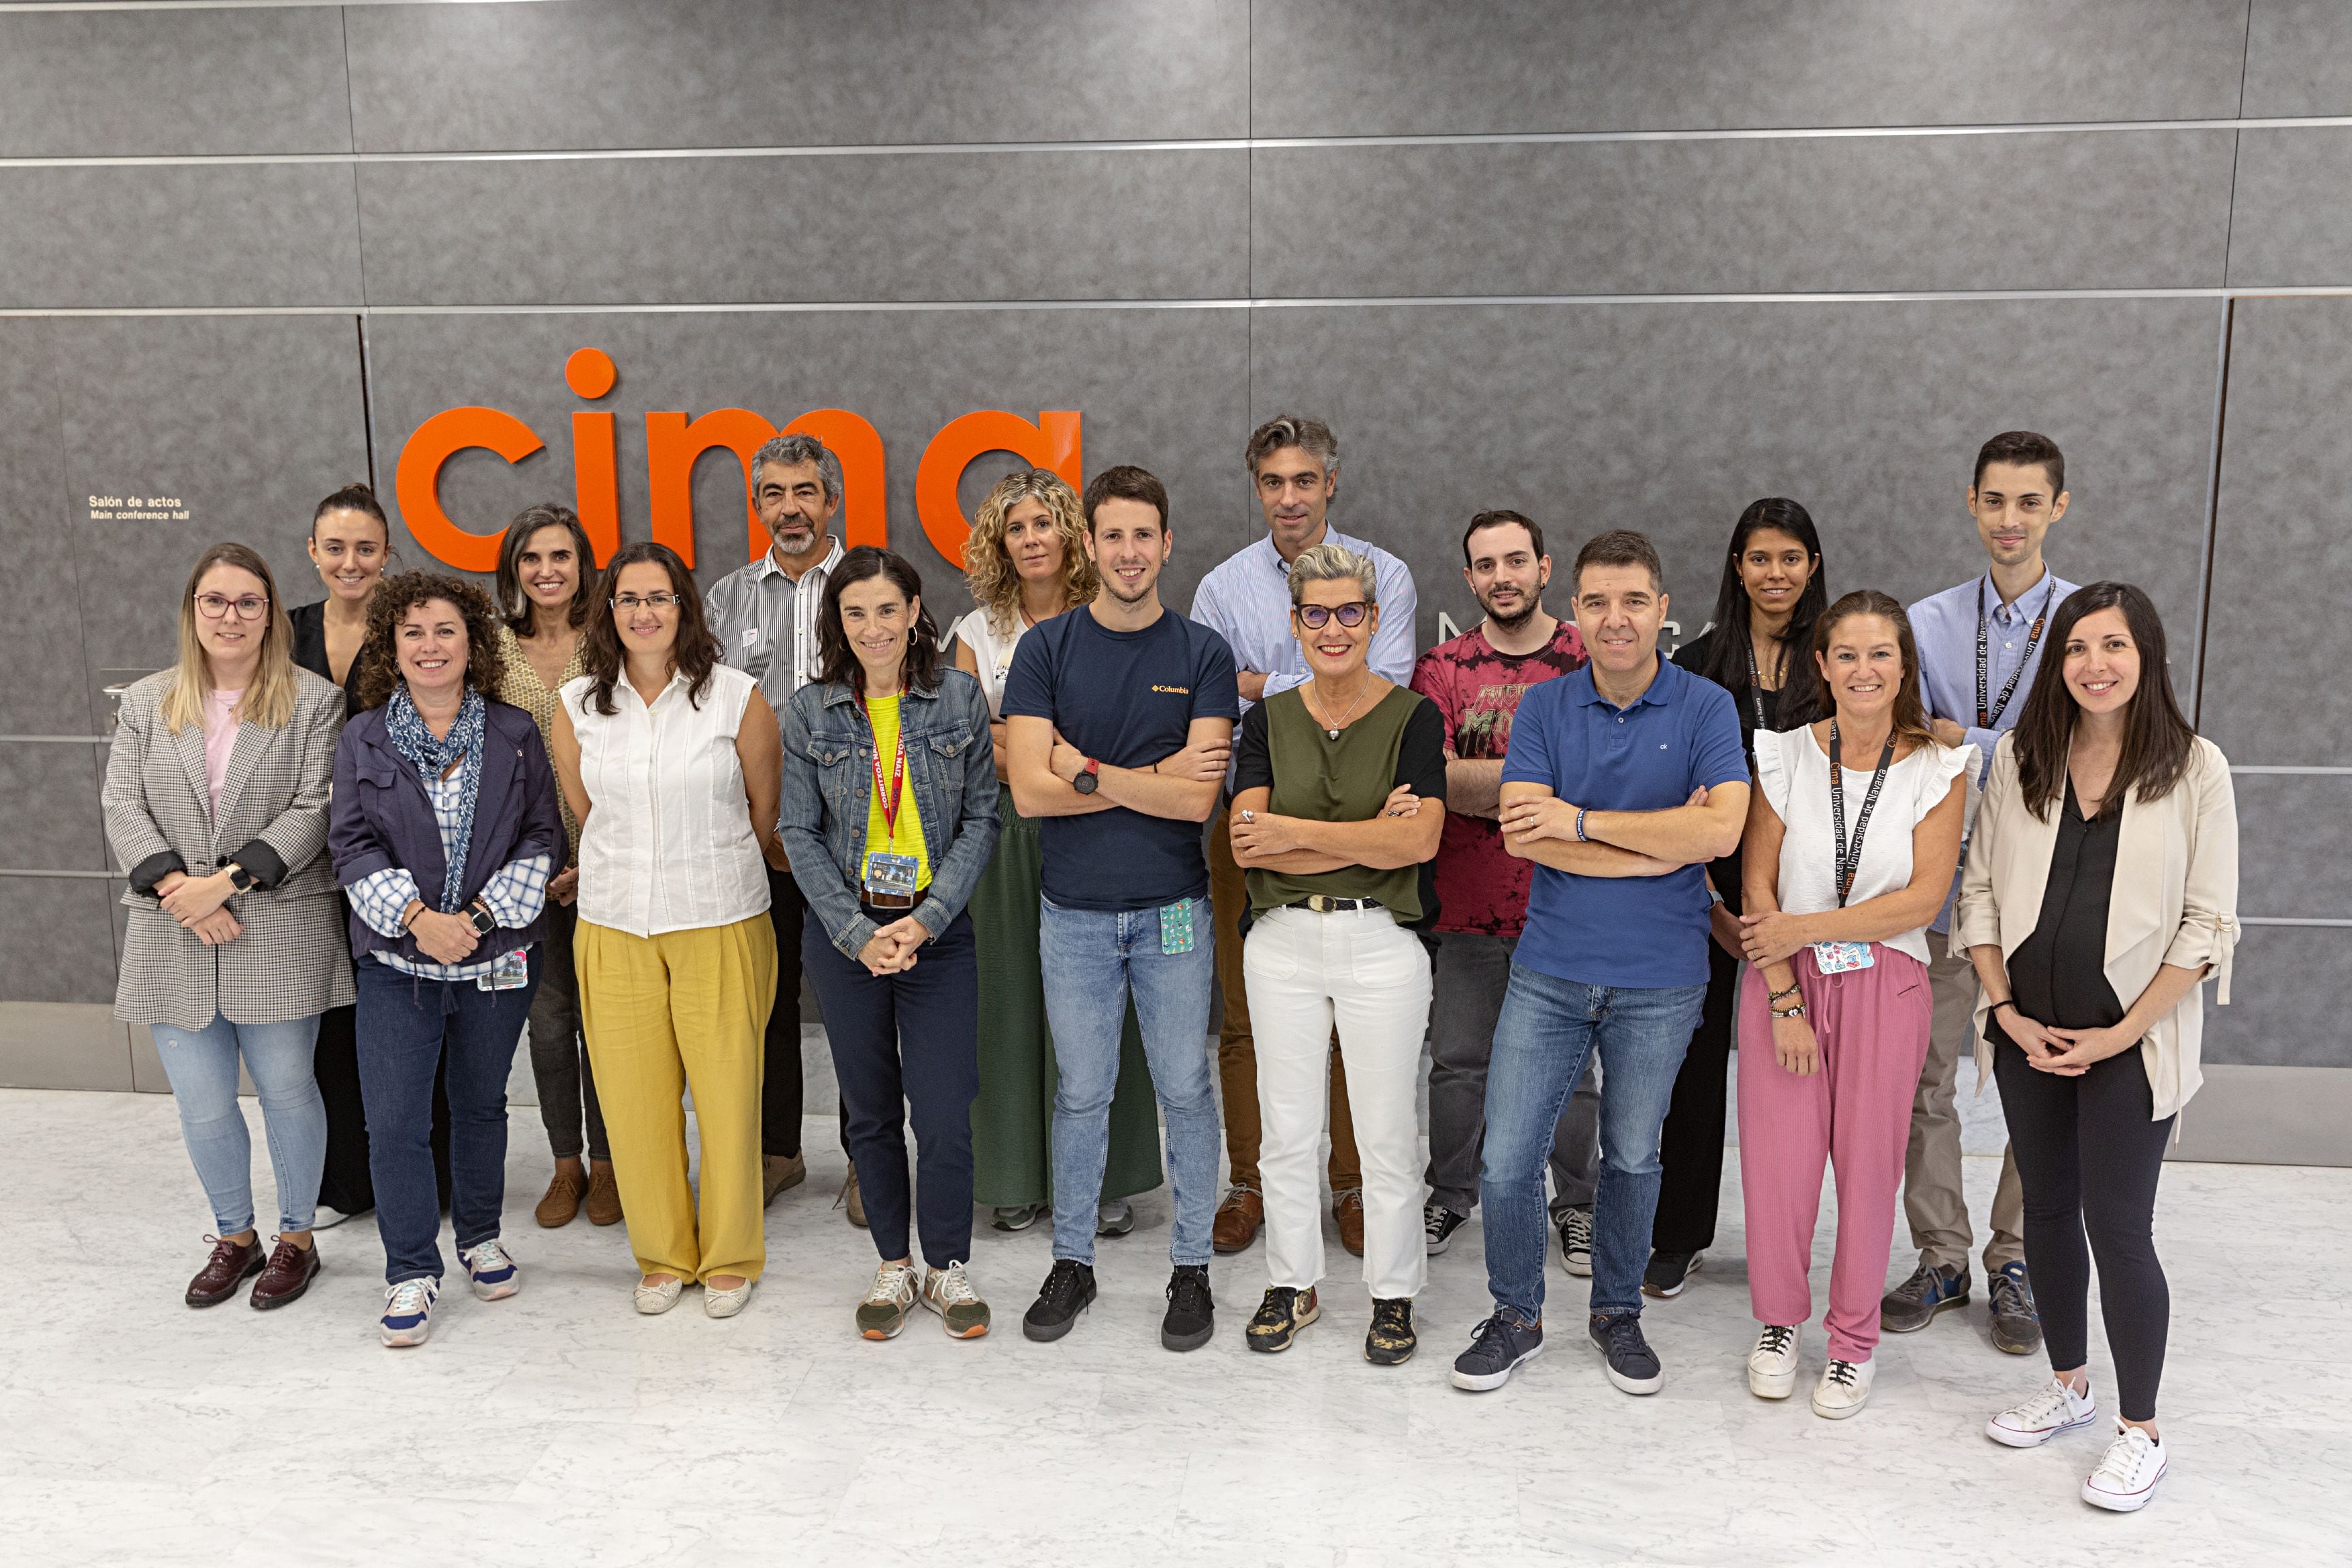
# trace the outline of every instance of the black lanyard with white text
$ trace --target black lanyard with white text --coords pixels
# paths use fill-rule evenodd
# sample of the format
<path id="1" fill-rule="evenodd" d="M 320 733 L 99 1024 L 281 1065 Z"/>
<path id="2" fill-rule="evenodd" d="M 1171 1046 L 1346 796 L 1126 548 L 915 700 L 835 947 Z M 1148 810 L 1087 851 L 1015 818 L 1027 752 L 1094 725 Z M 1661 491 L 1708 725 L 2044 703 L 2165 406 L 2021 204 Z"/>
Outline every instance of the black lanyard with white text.
<path id="1" fill-rule="evenodd" d="M 1748 666 L 1750 681 L 1749 690 L 1756 730 L 1761 731 L 1769 729 L 1761 699 L 1760 677 L 1753 648 L 1752 633 L 1746 645 Z"/>
<path id="2" fill-rule="evenodd" d="M 1890 731 L 1856 821 L 1850 850 L 1846 837 L 1843 780 L 1844 767 L 1837 721 L 1833 717 L 1830 722 L 1831 784 L 1836 857 L 1836 885 L 1839 908 L 1844 908 L 1861 862 L 1864 833 L 1895 754 L 1895 740 Z"/>
<path id="3" fill-rule="evenodd" d="M 1976 686 L 1978 729 L 1991 729 L 2007 708 L 2025 668 L 2030 665 L 2040 638 L 2042 635 L 2058 584 L 2053 578 L 2041 610 L 2032 624 L 2025 649 L 1995 703 L 1988 706 L 1989 668 L 1988 615 L 1982 591 L 1979 595 L 1976 646 Z M 1990 574 L 1984 581 L 1988 590 L 1990 585 Z"/>

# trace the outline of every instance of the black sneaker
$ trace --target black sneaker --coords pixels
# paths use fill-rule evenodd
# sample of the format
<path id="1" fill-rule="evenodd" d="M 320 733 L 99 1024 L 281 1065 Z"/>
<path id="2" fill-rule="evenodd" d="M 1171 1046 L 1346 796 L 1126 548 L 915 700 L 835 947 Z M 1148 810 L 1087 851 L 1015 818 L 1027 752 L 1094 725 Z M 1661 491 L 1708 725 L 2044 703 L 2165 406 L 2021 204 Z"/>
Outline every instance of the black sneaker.
<path id="1" fill-rule="evenodd" d="M 1454 1213 L 1442 1205 L 1432 1203 L 1424 1205 L 1425 1250 L 1430 1257 L 1443 1253 L 1449 1247 L 1455 1233 L 1468 1223 L 1466 1217 Z"/>
<path id="2" fill-rule="evenodd" d="M 1541 1352 L 1543 1341 L 1541 1325 L 1523 1325 L 1498 1313 L 1478 1324 L 1472 1345 L 1455 1358 L 1450 1380 L 1456 1388 L 1475 1392 L 1491 1391 L 1503 1385 L 1517 1368 Z"/>
<path id="3" fill-rule="evenodd" d="M 1206 1344 L 1213 1334 L 1213 1300 L 1206 1266 L 1176 1266 L 1166 1291 L 1170 1305 L 1163 1320 L 1162 1346 L 1172 1352 L 1188 1352 Z"/>
<path id="4" fill-rule="evenodd" d="M 1642 1396 L 1658 1392 L 1664 1383 L 1660 1360 L 1646 1343 L 1638 1312 L 1613 1316 L 1592 1314 L 1588 1321 L 1591 1340 L 1605 1354 L 1609 1382 L 1622 1392 Z"/>
<path id="5" fill-rule="evenodd" d="M 1923 1261 L 1903 1283 L 1882 1297 L 1881 1326 L 1885 1331 L 1900 1333 L 1922 1330 L 1940 1312 L 1965 1305 L 1970 1294 L 1970 1278 L 1966 1264 L 1942 1269 L 1933 1268 Z"/>
<path id="6" fill-rule="evenodd" d="M 1078 1315 L 1095 1300 L 1097 1293 L 1093 1267 L 1074 1260 L 1055 1259 L 1037 1299 L 1023 1318 L 1023 1331 L 1026 1338 L 1039 1342 L 1056 1341 L 1069 1331 Z"/>
<path id="7" fill-rule="evenodd" d="M 1418 1346 L 1412 1321 L 1412 1302 L 1410 1299 L 1373 1300 L 1373 1318 L 1365 1341 L 1365 1358 L 1375 1364 L 1396 1365 L 1410 1360 Z"/>
<path id="8" fill-rule="evenodd" d="M 1654 1299 L 1670 1300 L 1682 1293 L 1690 1279 L 1702 1266 L 1704 1254 L 1699 1252 L 1653 1251 L 1640 1287 L 1643 1294 Z"/>
<path id="9" fill-rule="evenodd" d="M 2042 1346 L 2042 1333 L 2025 1262 L 2019 1259 L 1989 1275 L 1988 1282 L 1993 1345 L 2004 1352 L 2021 1355 L 2032 1353 Z"/>
<path id="10" fill-rule="evenodd" d="M 1271 1287 L 1245 1329 L 1245 1341 L 1250 1350 L 1270 1353 L 1287 1350 L 1300 1330 L 1319 1318 L 1319 1306 L 1314 1288 L 1302 1290 L 1286 1287 Z"/>

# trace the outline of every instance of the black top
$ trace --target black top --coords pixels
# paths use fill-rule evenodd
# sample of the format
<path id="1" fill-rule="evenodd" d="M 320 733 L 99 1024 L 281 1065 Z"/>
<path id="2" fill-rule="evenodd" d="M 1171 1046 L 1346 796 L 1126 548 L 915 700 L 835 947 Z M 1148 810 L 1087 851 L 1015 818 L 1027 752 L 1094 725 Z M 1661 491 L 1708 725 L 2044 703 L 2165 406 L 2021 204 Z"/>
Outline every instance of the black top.
<path id="1" fill-rule="evenodd" d="M 331 682 L 333 679 L 325 644 L 322 602 L 291 608 L 288 614 L 292 631 L 291 658 L 296 665 Z M 348 714 L 355 714 L 359 710 L 357 695 L 361 659 L 355 655 L 343 685 Z"/>
<path id="2" fill-rule="evenodd" d="M 2086 821 L 2069 779 L 2037 926 L 2008 961 L 2014 1004 L 2029 1019 L 2068 1029 L 2109 1028 L 2122 1022 L 2126 1012 L 2104 973 L 2105 936 L 2121 824 L 2120 809 Z M 1996 1014 L 1994 1027 L 2008 1040 Z"/>
<path id="3" fill-rule="evenodd" d="M 1726 689 L 1732 694 L 1740 727 L 1742 743 L 1752 776 L 1754 770 L 1754 735 L 1759 728 L 1776 733 L 1781 729 L 1780 715 L 1789 689 L 1751 689 L 1744 678 L 1744 660 L 1741 679 Z M 1741 854 L 1737 846 L 1731 853 L 1710 863 L 1709 876 L 1732 914 L 1743 911 Z M 1679 647 L 1673 657 L 1674 663 L 1689 673 L 1705 677 L 1713 645 L 1724 629 L 1717 626 Z M 1791 648 L 1788 661 L 1793 673 L 1800 652 Z M 1763 724 L 1757 723 L 1757 709 L 1761 705 Z"/>
<path id="4" fill-rule="evenodd" d="M 1444 718 L 1434 703 L 1404 688 L 1393 688 L 1391 695 L 1401 693 L 1412 701 L 1402 729 L 1392 776 L 1381 794 L 1409 784 L 1424 802 L 1423 810 L 1444 810 L 1445 773 Z M 1260 701 L 1244 716 L 1235 750 L 1234 795 L 1256 787 L 1273 788 L 1275 782 L 1266 701 Z M 1433 856 L 1415 868 L 1420 918 L 1398 922 L 1418 932 L 1429 932 L 1440 914 Z"/>

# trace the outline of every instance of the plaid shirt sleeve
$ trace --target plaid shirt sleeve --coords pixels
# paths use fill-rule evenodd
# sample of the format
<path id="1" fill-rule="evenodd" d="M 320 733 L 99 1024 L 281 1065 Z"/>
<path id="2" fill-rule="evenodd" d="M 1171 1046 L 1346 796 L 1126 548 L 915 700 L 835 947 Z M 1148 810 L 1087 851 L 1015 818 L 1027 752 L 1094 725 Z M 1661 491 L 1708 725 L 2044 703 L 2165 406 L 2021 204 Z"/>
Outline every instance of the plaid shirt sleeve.
<path id="1" fill-rule="evenodd" d="M 530 925 L 544 909 L 551 868 L 551 857 L 543 854 L 516 859 L 499 869 L 488 881 L 478 897 L 505 929 L 518 929 Z"/>
<path id="2" fill-rule="evenodd" d="M 408 869 L 394 867 L 375 871 L 345 889 L 352 906 L 369 928 L 388 938 L 397 938 L 404 934 L 399 919 L 410 901 L 422 899 L 416 882 Z"/>

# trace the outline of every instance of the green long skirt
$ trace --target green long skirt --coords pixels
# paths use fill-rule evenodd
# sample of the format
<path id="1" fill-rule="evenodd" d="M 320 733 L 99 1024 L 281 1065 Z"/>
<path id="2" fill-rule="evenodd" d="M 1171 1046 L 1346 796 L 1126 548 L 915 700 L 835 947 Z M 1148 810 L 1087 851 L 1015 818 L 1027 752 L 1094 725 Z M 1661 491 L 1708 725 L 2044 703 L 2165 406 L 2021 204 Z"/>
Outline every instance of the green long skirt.
<path id="1" fill-rule="evenodd" d="M 1058 1075 L 1045 1007 L 1040 954 L 1041 847 L 1038 823 L 1016 814 L 1010 788 L 1000 785 L 1001 833 L 993 858 L 968 904 L 976 933 L 980 1013 L 978 1038 L 979 1093 L 972 1110 L 975 1200 L 992 1207 L 1052 1203 L 1051 1124 Z M 1108 1160 L 1101 1196 L 1106 1201 L 1156 1188 L 1163 1179 L 1157 1104 L 1131 999 L 1124 1025 L 1120 1071 L 1109 1116 Z"/>

